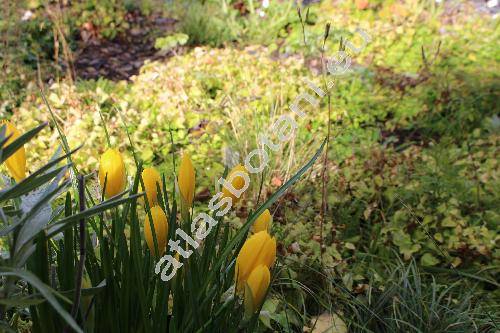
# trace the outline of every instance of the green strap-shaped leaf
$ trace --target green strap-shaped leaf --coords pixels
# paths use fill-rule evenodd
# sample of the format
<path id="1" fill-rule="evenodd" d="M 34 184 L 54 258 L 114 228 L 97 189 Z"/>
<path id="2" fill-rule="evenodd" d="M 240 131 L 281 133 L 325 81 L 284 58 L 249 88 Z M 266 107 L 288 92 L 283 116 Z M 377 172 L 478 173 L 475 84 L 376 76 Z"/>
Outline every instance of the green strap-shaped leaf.
<path id="1" fill-rule="evenodd" d="M 8 158 L 12 155 L 25 144 L 38 134 L 47 124 L 47 122 L 42 124 L 21 135 L 21 136 L 8 145 L 4 147 L 0 150 L 0 164 L 4 162 Z"/>
<path id="2" fill-rule="evenodd" d="M 57 175 L 59 171 L 63 168 L 67 168 L 72 165 L 66 165 L 62 167 L 51 170 L 54 167 L 59 163 L 75 152 L 81 148 L 81 146 L 66 154 L 54 159 L 37 170 L 20 182 L 11 187 L 4 189 L 0 191 L 0 202 L 15 198 L 27 193 L 36 188 L 44 184 Z"/>
<path id="3" fill-rule="evenodd" d="M 69 180 L 62 182 L 59 186 L 58 184 L 65 171 L 63 169 L 53 182 L 46 189 L 39 199 L 30 209 L 23 218 L 21 224 L 21 228 L 16 238 L 15 250 L 13 251 L 17 254 L 20 249 L 38 234 L 42 230 L 43 230 L 50 220 L 50 216 L 41 219 L 40 213 L 44 207 L 50 207 L 50 202 L 62 192 L 69 184 Z M 49 210 L 48 214 L 52 213 Z"/>
<path id="4" fill-rule="evenodd" d="M 82 296 L 93 296 L 104 290 L 106 286 L 106 280 L 102 280 L 97 286 L 88 288 L 81 288 Z M 74 293 L 74 289 L 69 289 L 71 290 L 62 291 L 58 291 L 58 294 L 55 295 L 59 297 L 63 296 L 65 297 L 61 299 L 65 302 L 69 301 L 68 300 L 65 296 L 73 298 Z M 30 298 L 42 297 L 41 293 L 36 293 L 31 295 L 30 294 Z"/>
<path id="5" fill-rule="evenodd" d="M 55 293 L 51 288 L 39 280 L 35 275 L 30 272 L 26 270 L 17 269 L 13 269 L 8 267 L 0 267 L 0 276 L 16 276 L 24 280 L 38 290 L 42 295 L 51 305 L 57 312 L 76 332 L 83 333 L 83 331 L 78 325 L 68 312 L 60 305 L 53 294 Z"/>
<path id="6" fill-rule="evenodd" d="M 56 195 L 70 183 L 66 181 L 54 190 L 49 193 L 28 212 L 24 217 L 20 219 L 16 222 L 0 230 L 0 237 L 2 237 L 13 231 L 17 226 L 21 226 L 27 221 L 34 216 L 43 205 L 48 203 L 52 197 Z M 19 249 L 19 247 L 25 244 L 24 240 L 19 246 L 16 246 L 16 253 Z"/>
<path id="7" fill-rule="evenodd" d="M 55 223 L 50 225 L 47 227 L 48 237 L 52 237 L 58 233 L 63 231 L 67 228 L 78 222 L 80 219 L 87 218 L 100 213 L 117 206 L 144 195 L 144 193 L 142 192 L 138 194 L 132 195 L 125 198 L 119 198 L 126 192 L 124 192 L 110 199 L 90 208 L 83 211 L 79 213 L 62 219 Z"/>
<path id="8" fill-rule="evenodd" d="M 59 172 L 64 171 L 69 167 L 67 166 L 63 166 L 45 174 L 39 177 L 31 177 L 27 178 L 21 182 L 3 191 L 0 191 L 0 202 L 19 197 L 43 185 L 49 181 L 56 176 Z M 29 180 L 26 183 L 25 180 Z"/>

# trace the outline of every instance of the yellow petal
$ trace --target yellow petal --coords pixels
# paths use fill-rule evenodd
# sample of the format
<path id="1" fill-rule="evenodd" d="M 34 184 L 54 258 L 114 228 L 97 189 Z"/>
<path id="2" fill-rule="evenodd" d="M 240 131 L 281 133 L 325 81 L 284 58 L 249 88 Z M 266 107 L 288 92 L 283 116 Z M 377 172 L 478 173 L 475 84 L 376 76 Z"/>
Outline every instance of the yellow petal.
<path id="1" fill-rule="evenodd" d="M 270 283 L 270 272 L 267 266 L 263 265 L 259 265 L 251 272 L 246 283 L 247 283 L 252 295 L 251 296 L 252 298 L 251 303 L 253 307 L 254 314 L 260 307 L 263 301 Z M 245 302 L 249 302 L 250 295 L 245 294 Z"/>
<path id="2" fill-rule="evenodd" d="M 188 154 L 184 153 L 181 159 L 179 170 L 178 180 L 179 190 L 181 195 L 189 207 L 191 207 L 193 202 L 195 187 L 195 171 L 192 163 Z"/>
<path id="3" fill-rule="evenodd" d="M 243 245 L 238 255 L 236 262 L 236 277 L 237 289 L 241 290 L 250 273 L 259 265 L 264 265 L 270 268 L 274 263 L 276 256 L 276 240 L 269 235 L 266 231 L 261 231 L 251 236 Z"/>
<path id="4" fill-rule="evenodd" d="M 158 194 L 157 190 L 159 186 L 161 189 L 161 177 L 158 171 L 153 167 L 145 168 L 142 173 L 142 180 L 143 180 L 147 198 L 150 208 L 158 203 Z"/>
<path id="5" fill-rule="evenodd" d="M 159 206 L 155 206 L 151 208 L 151 216 L 152 216 L 155 233 L 158 245 L 159 255 L 163 255 L 166 247 L 168 232 L 168 221 L 166 216 L 163 210 Z M 146 215 L 144 227 L 145 240 L 151 252 L 151 253 L 155 253 L 154 240 L 152 230 L 150 224 L 149 215 Z"/>
<path id="6" fill-rule="evenodd" d="M 125 189 L 126 178 L 125 167 L 122 157 L 118 150 L 113 149 L 109 148 L 101 157 L 100 161 L 99 170 L 99 180 L 101 187 L 105 187 L 105 196 L 108 198 L 117 195 Z M 104 184 L 106 178 L 106 185 Z"/>
<path id="7" fill-rule="evenodd" d="M 255 233 L 262 231 L 266 231 L 269 232 L 272 220 L 272 217 L 269 210 L 267 209 L 257 218 L 252 227 L 252 231 Z"/>
<path id="8" fill-rule="evenodd" d="M 245 167 L 240 164 L 238 164 L 229 172 L 226 178 L 226 179 L 231 180 L 231 185 L 232 185 L 234 189 L 238 190 L 238 191 L 243 189 L 245 185 L 245 180 L 240 176 L 234 176 L 235 172 L 240 172 L 245 173 L 248 177 L 248 172 Z M 225 187 L 222 187 L 222 198 L 229 197 L 232 199 L 232 204 L 234 205 L 240 200 L 242 196 L 238 198 L 230 191 Z"/>
<path id="9" fill-rule="evenodd" d="M 25 150 L 24 146 L 21 147 L 5 161 L 5 163 L 12 177 L 18 182 L 22 181 L 26 176 L 26 159 Z M 13 124 L 7 121 L 2 121 L 2 125 L 6 126 L 5 136 L 10 136 L 5 145 L 6 147 L 22 135 Z"/>

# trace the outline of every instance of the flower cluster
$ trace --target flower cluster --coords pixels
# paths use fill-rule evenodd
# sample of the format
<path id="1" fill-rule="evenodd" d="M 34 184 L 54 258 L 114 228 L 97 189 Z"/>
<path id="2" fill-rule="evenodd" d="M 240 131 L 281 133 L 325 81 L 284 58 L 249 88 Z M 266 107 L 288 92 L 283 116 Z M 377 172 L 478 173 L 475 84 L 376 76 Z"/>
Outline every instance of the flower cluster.
<path id="1" fill-rule="evenodd" d="M 260 306 L 267 292 L 270 282 L 270 269 L 276 259 L 276 241 L 268 233 L 273 218 L 267 208 L 256 220 L 252 228 L 253 234 L 245 243 L 241 249 L 236 262 L 236 289 L 244 295 L 245 307 L 254 313 Z M 168 234 L 168 220 L 163 210 L 158 204 L 158 192 L 161 187 L 161 177 L 157 170 L 153 167 L 144 169 L 141 175 L 148 204 L 150 208 L 150 217 L 146 216 L 144 227 L 145 240 L 152 254 L 156 252 L 157 247 L 159 256 L 163 255 L 166 249 Z M 124 190 L 125 182 L 125 168 L 120 153 L 113 149 L 108 149 L 101 157 L 99 172 L 99 179 L 106 197 L 117 195 Z M 237 165 L 229 173 L 220 194 L 221 202 L 229 209 L 241 199 L 243 193 L 248 187 L 249 178 L 246 169 L 241 165 Z M 195 189 L 195 170 L 188 154 L 184 154 L 181 159 L 177 181 L 181 202 L 181 206 L 188 210 L 192 207 Z M 174 267 L 172 274 L 183 265 L 179 260 L 179 254 L 187 259 L 192 253 L 191 249 L 187 251 L 179 246 L 180 241 L 169 240 L 168 244 L 172 250 L 177 251 L 177 257 L 165 256 L 160 259 L 160 263 L 166 261 Z M 194 248 L 198 248 L 199 243 L 180 229 L 175 232 Z M 216 224 L 216 221 L 206 214 L 200 214 L 193 220 L 192 231 L 200 219 L 208 219 L 209 228 Z M 204 239 L 210 230 L 205 230 L 201 227 L 196 230 L 195 237 L 199 241 Z M 153 229 L 156 240 L 156 246 L 154 242 Z"/>
<path id="2" fill-rule="evenodd" d="M 269 235 L 272 219 L 270 212 L 266 209 L 255 221 L 252 227 L 252 234 L 241 248 L 236 261 L 235 274 L 236 290 L 244 296 L 245 307 L 253 313 L 259 308 L 267 292 L 270 282 L 270 270 L 276 258 L 276 240 Z M 148 167 L 141 172 L 140 190 L 145 192 L 145 198 L 140 201 L 149 209 L 145 219 L 143 228 L 145 241 L 150 251 L 158 257 L 164 254 L 168 244 L 171 252 L 177 251 L 175 258 L 169 255 L 162 257 L 154 270 L 159 274 L 159 268 L 164 261 L 169 262 L 161 276 L 163 280 L 168 280 L 175 275 L 176 270 L 184 265 L 179 261 L 181 256 L 187 259 L 194 251 L 180 248 L 180 240 L 168 240 L 169 225 L 167 216 L 159 204 L 162 182 L 160 174 L 154 167 Z M 239 201 L 249 185 L 250 180 L 247 168 L 242 165 L 237 165 L 230 171 L 225 179 L 221 178 L 218 182 L 224 187 L 210 200 L 209 207 L 217 217 L 222 217 Z M 98 177 L 104 198 L 117 197 L 126 190 L 126 168 L 122 154 L 114 148 L 109 148 L 100 157 Z M 188 154 L 182 154 L 177 180 L 182 212 L 189 212 L 193 204 L 195 189 L 195 170 Z M 184 240 L 196 250 L 201 242 L 218 222 L 206 213 L 201 213 L 192 219 L 191 230 L 195 239 L 188 235 L 181 229 L 177 229 L 175 234 Z M 5 161 L 8 169 L 13 178 L 18 182 L 22 181 L 26 176 L 26 163 L 25 148 L 21 147 Z M 3 122 L 6 131 L 5 136 L 8 144 L 20 137 L 20 132 L 9 122 Z M 169 276 L 165 278 L 165 272 L 171 265 L 174 269 Z"/>
<path id="3" fill-rule="evenodd" d="M 160 257 L 165 252 L 168 238 L 168 219 L 164 211 L 158 204 L 158 198 L 162 183 L 160 174 L 155 167 L 148 167 L 143 170 L 141 174 L 141 191 L 145 191 L 147 204 L 150 208 L 149 214 L 146 217 L 144 225 L 144 236 L 151 253 L 156 253 L 154 240 L 156 237 L 156 244 Z M 108 198 L 119 194 L 125 190 L 126 178 L 125 166 L 121 155 L 117 150 L 110 148 L 101 157 L 99 167 L 99 180 L 105 196 Z M 191 207 L 194 198 L 195 180 L 195 171 L 189 156 L 190 155 L 184 154 L 181 159 L 178 180 L 181 201 L 185 207 Z M 141 201 L 146 204 L 145 200 Z"/>
<path id="4" fill-rule="evenodd" d="M 254 223 L 253 228 L 254 234 L 246 240 L 237 257 L 235 274 L 236 286 L 237 291 L 244 294 L 245 304 L 245 308 L 250 310 L 253 313 L 259 309 L 266 294 L 270 283 L 270 269 L 274 263 L 276 256 L 276 242 L 275 238 L 271 237 L 268 232 L 272 219 L 269 210 L 266 209 L 257 219 Z"/>

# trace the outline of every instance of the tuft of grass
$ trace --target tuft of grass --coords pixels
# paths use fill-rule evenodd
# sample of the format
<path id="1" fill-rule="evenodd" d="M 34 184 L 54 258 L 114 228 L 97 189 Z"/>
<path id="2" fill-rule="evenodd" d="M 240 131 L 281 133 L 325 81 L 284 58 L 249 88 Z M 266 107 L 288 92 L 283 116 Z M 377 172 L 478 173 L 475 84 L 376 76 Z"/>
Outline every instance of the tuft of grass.
<path id="1" fill-rule="evenodd" d="M 238 28 L 230 24 L 231 20 L 229 12 L 222 10 L 219 4 L 213 1 L 202 1 L 190 0 L 184 4 L 181 16 L 180 31 L 189 36 L 188 45 L 208 45 L 214 47 L 220 47 L 225 44 L 230 43 L 236 40 Z"/>
<path id="2" fill-rule="evenodd" d="M 500 319 L 497 305 L 487 302 L 485 297 L 475 288 L 464 288 L 465 284 L 460 281 L 454 283 L 444 284 L 437 282 L 433 275 L 421 272 L 414 260 L 407 264 L 400 262 L 388 266 L 388 276 L 383 289 L 375 288 L 370 285 L 365 293 L 356 296 L 341 289 L 339 300 L 342 306 L 337 306 L 337 310 L 348 325 L 350 332 L 488 332 L 498 328 L 497 324 Z"/>

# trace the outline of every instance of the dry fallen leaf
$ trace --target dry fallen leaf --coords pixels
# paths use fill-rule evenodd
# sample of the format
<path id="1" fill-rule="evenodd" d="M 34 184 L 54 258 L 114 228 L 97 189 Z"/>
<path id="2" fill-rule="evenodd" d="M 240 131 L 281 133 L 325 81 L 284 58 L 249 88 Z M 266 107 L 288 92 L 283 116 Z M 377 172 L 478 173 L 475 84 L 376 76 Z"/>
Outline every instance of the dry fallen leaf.
<path id="1" fill-rule="evenodd" d="M 347 333 L 347 326 L 340 317 L 336 314 L 323 313 L 318 317 L 311 319 L 311 326 L 314 326 L 311 333 Z"/>
<path id="2" fill-rule="evenodd" d="M 283 183 L 283 180 L 278 176 L 274 176 L 271 180 L 271 184 L 276 187 L 280 187 Z"/>
<path id="3" fill-rule="evenodd" d="M 300 246 L 298 242 L 296 242 L 292 243 L 288 248 L 288 251 L 295 254 L 295 253 L 299 253 L 301 250 L 300 251 Z"/>
<path id="4" fill-rule="evenodd" d="M 356 8 L 360 10 L 364 10 L 368 8 L 369 6 L 369 1 L 367 0 L 356 0 L 355 2 Z"/>

